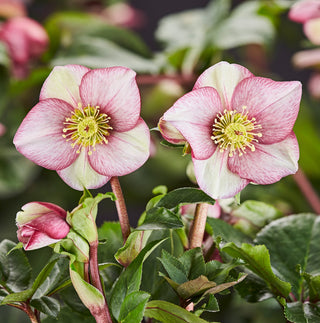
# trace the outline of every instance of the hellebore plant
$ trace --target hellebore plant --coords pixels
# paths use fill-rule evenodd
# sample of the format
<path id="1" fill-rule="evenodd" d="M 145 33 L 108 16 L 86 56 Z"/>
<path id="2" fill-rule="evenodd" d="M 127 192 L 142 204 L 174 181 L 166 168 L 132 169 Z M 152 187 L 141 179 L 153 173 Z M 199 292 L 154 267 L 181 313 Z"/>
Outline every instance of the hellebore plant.
<path id="1" fill-rule="evenodd" d="M 131 229 L 124 199 L 117 177 L 131 173 L 143 165 L 149 157 L 150 145 L 150 133 L 147 125 L 140 116 L 140 97 L 134 71 L 124 67 L 112 67 L 93 70 L 79 65 L 58 66 L 54 68 L 41 89 L 39 102 L 29 112 L 16 132 L 14 143 L 18 151 L 38 165 L 56 171 L 66 184 L 83 193 L 78 205 L 70 212 L 50 203 L 42 202 L 31 202 L 22 207 L 16 218 L 19 246 L 7 241 L 0 243 L 0 290 L 1 304 L 7 304 L 25 311 L 33 323 L 50 322 L 50 316 L 64 323 L 82 319 L 75 308 L 70 319 L 71 294 L 64 295 L 67 286 L 72 285 L 83 304 L 98 323 L 134 323 L 159 321 L 165 323 L 180 322 L 207 323 L 202 316 L 219 311 L 216 294 L 238 285 L 241 294 L 253 298 L 252 291 L 258 291 L 258 298 L 274 297 L 283 308 L 288 319 L 294 314 L 297 299 L 313 303 L 318 300 L 316 292 L 318 280 L 303 267 L 297 281 L 302 285 L 303 275 L 311 292 L 306 296 L 296 292 L 307 288 L 287 281 L 280 269 L 276 268 L 279 277 L 274 274 L 267 247 L 261 241 L 266 241 L 272 249 L 274 239 L 268 240 L 268 228 L 257 237 L 261 243 L 257 246 L 253 240 L 256 232 L 282 215 L 277 209 L 262 202 L 247 201 L 239 206 L 239 192 L 251 182 L 258 184 L 271 184 L 298 170 L 299 151 L 297 140 L 292 130 L 298 113 L 301 96 L 301 82 L 279 82 L 256 76 L 240 65 L 221 62 L 203 72 L 197 80 L 192 91 L 184 95 L 165 113 L 158 123 L 162 136 L 173 145 L 185 145 L 184 152 L 191 154 L 196 181 L 200 188 L 179 188 L 168 193 L 165 185 L 153 189 L 154 196 L 148 203 L 135 231 Z M 56 252 L 33 282 L 24 277 L 28 265 L 21 250 L 15 250 L 23 246 L 26 251 L 49 246 Z M 98 230 L 96 223 L 98 204 L 107 197 L 115 202 L 120 223 L 106 223 Z M 88 189 L 101 187 L 109 181 L 113 192 L 93 196 Z M 2 270 L 4 258 L 12 269 L 15 261 L 22 265 L 12 272 Z M 312 215 L 306 215 L 305 223 L 314 228 L 316 221 Z M 77 303 L 82 314 L 87 312 Z M 242 231 L 233 227 L 235 222 Z M 278 233 L 278 239 L 286 234 Z M 291 229 L 285 228 L 287 236 Z M 52 297 L 61 292 L 61 297 Z M 17 284 L 14 277 L 20 277 Z"/>

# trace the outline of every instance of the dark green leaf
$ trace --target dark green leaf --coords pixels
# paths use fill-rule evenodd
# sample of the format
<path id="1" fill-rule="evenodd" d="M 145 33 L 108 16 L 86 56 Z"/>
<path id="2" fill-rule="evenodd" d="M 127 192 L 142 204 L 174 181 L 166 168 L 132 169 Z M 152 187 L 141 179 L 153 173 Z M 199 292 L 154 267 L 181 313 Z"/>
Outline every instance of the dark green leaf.
<path id="1" fill-rule="evenodd" d="M 166 323 L 184 323 L 188 322 L 197 323 L 203 323 L 208 322 L 198 317 L 192 313 L 188 311 L 183 308 L 171 303 L 164 301 L 158 300 L 148 302 L 146 307 L 145 314 L 146 317 L 153 318 L 161 322 Z"/>
<path id="2" fill-rule="evenodd" d="M 227 243 L 222 249 L 223 252 L 226 252 L 233 257 L 237 257 L 245 261 L 246 267 L 259 276 L 268 284 L 271 290 L 275 295 L 287 297 L 291 289 L 290 283 L 280 280 L 273 272 L 271 268 L 270 259 L 269 253 L 267 248 L 263 245 L 259 245 L 253 246 L 249 244 L 243 243 L 241 247 L 237 247 L 234 243 Z"/>
<path id="3" fill-rule="evenodd" d="M 139 323 L 142 321 L 145 308 L 150 296 L 148 293 L 141 291 L 137 291 L 127 295 L 121 305 L 119 317 L 119 322 L 124 323 Z"/>
<path id="4" fill-rule="evenodd" d="M 299 301 L 292 303 L 288 303 L 285 307 L 285 315 L 288 321 L 296 323 L 318 323 L 320 320 L 320 308 L 319 304 L 312 304 L 308 302 L 302 303 Z"/>
<path id="5" fill-rule="evenodd" d="M 146 215 L 143 224 L 139 226 L 136 230 L 153 230 L 172 229 L 176 229 L 184 227 L 183 223 L 179 217 L 174 213 L 167 209 L 163 207 L 154 207 L 146 212 Z"/>
<path id="6" fill-rule="evenodd" d="M 305 272 L 300 275 L 306 280 L 308 286 L 309 298 L 310 301 L 313 302 L 320 300 L 320 275 L 311 275 Z"/>
<path id="7" fill-rule="evenodd" d="M 9 251 L 17 245 L 9 240 L 3 240 L 0 244 L 0 275 L 1 273 L 0 281 L 1 285 L 3 285 L 8 288 L 10 292 L 18 292 L 26 289 L 30 286 L 31 280 L 31 268 L 29 262 L 27 258 L 22 250 L 15 250 L 8 254 Z"/>
<path id="8" fill-rule="evenodd" d="M 180 258 L 179 256 L 179 261 L 183 264 L 186 269 L 188 280 L 192 280 L 202 275 L 206 275 L 206 267 L 201 248 L 195 248 L 185 252 Z"/>
<path id="9" fill-rule="evenodd" d="M 30 303 L 31 307 L 32 306 L 39 311 L 49 316 L 51 316 L 55 318 L 57 318 L 58 315 L 60 310 L 60 303 L 55 299 L 51 297 L 43 296 L 42 298 L 38 299 L 32 299 Z"/>

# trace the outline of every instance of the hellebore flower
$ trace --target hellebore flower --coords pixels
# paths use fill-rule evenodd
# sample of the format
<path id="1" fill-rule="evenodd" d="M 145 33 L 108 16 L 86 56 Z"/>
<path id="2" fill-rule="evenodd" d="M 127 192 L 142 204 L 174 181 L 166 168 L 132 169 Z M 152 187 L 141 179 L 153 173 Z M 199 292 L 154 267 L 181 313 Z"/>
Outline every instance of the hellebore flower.
<path id="1" fill-rule="evenodd" d="M 111 177 L 125 175 L 130 173 L 142 166 L 149 156 L 150 134 L 148 127 L 140 117 L 140 99 L 139 92 L 135 79 L 135 72 L 127 68 L 121 67 L 113 67 L 93 70 L 79 65 L 56 66 L 45 82 L 41 90 L 39 103 L 31 109 L 20 126 L 14 138 L 14 143 L 18 151 L 37 164 L 45 168 L 56 170 L 62 179 L 71 187 L 78 190 L 102 187 Z"/>
<path id="2" fill-rule="evenodd" d="M 159 127 L 165 139 L 172 143 L 181 142 L 181 135 L 190 146 L 195 174 L 199 187 L 213 198 L 226 198 L 234 196 L 239 192 L 250 182 L 261 184 L 271 184 L 285 176 L 296 172 L 298 167 L 299 150 L 297 141 L 292 129 L 298 113 L 301 94 L 301 83 L 296 81 L 290 82 L 277 82 L 266 78 L 256 77 L 245 68 L 239 65 L 220 62 L 205 71 L 197 80 L 193 90 L 182 97 L 164 114 L 159 123 Z"/>
<path id="3" fill-rule="evenodd" d="M 50 203 L 42 202 L 32 202 L 23 206 L 21 211 L 18 212 L 16 216 L 16 223 L 18 227 L 17 235 L 19 241 L 23 243 L 25 250 L 31 250 L 41 248 L 57 242 L 64 238 L 68 235 L 70 228 L 66 221 L 67 212 L 58 206 Z"/>
<path id="4" fill-rule="evenodd" d="M 293 21 L 303 24 L 304 33 L 312 43 L 316 45 L 320 45 L 320 4 L 319 0 L 303 0 L 295 3 L 291 8 L 289 12 L 289 18 Z"/>
<path id="5" fill-rule="evenodd" d="M 48 46 L 49 40 L 48 36 L 44 28 L 36 21 L 27 17 L 15 17 L 5 22 L 0 28 L 0 40 L 4 42 L 8 49 L 9 55 L 12 61 L 12 69 L 13 75 L 17 78 L 23 78 L 27 76 L 29 72 L 29 67 L 28 65 L 31 60 L 39 57 L 44 53 Z"/>

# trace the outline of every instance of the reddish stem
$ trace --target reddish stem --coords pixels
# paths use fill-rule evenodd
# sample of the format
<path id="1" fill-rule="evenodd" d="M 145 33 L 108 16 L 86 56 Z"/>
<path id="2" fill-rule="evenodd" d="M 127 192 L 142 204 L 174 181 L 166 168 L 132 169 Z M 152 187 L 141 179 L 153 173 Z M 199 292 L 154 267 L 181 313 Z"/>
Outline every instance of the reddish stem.
<path id="1" fill-rule="evenodd" d="M 127 211 L 125 201 L 123 195 L 118 177 L 112 177 L 110 180 L 111 187 L 113 192 L 117 198 L 115 202 L 117 210 L 122 233 L 124 242 L 126 242 L 127 239 L 131 232 L 128 214 Z"/>
<path id="2" fill-rule="evenodd" d="M 208 207 L 209 205 L 205 203 L 199 203 L 201 204 L 197 204 L 193 223 L 190 232 L 189 237 L 190 245 L 189 243 L 190 249 L 203 246 L 202 245 L 205 229 L 205 227 L 207 216 Z"/>
<path id="3" fill-rule="evenodd" d="M 101 292 L 105 299 L 106 306 L 105 307 L 105 311 L 97 313 L 95 316 L 97 323 L 112 323 L 112 321 L 107 302 L 105 296 L 103 288 L 101 282 L 99 271 L 97 253 L 99 241 L 95 241 L 90 243 L 90 252 L 89 256 L 90 260 L 89 262 L 90 266 L 90 272 L 91 284 L 95 287 Z"/>
<path id="4" fill-rule="evenodd" d="M 302 170 L 300 169 L 299 169 L 296 174 L 293 175 L 294 180 L 305 197 L 314 211 L 315 213 L 320 214 L 320 200 L 317 194 L 313 188 L 309 180 Z"/>

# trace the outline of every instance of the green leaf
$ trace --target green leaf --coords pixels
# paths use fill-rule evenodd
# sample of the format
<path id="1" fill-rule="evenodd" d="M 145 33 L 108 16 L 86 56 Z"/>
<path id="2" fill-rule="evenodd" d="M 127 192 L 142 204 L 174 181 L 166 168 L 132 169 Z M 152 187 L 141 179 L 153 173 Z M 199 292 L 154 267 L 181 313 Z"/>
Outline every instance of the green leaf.
<path id="1" fill-rule="evenodd" d="M 27 258 L 22 250 L 15 250 L 8 254 L 9 251 L 13 249 L 16 245 L 15 243 L 9 240 L 5 239 L 0 244 L 0 285 L 5 286 L 5 289 L 9 289 L 9 292 L 18 292 L 26 289 L 30 286 L 31 280 L 31 268 L 29 262 Z"/>
<path id="2" fill-rule="evenodd" d="M 126 241 L 125 245 L 121 248 L 119 249 L 115 255 L 115 257 L 119 263 L 126 267 L 135 259 L 140 252 L 145 246 L 148 239 L 151 233 L 151 231 L 135 231 L 131 233 Z"/>
<path id="3" fill-rule="evenodd" d="M 179 260 L 184 266 L 185 269 L 186 267 L 187 276 L 190 280 L 194 279 L 200 276 L 201 275 L 206 275 L 206 267 L 201 248 L 194 248 L 183 253 L 183 254 L 180 258 L 179 256 Z"/>
<path id="4" fill-rule="evenodd" d="M 182 228 L 184 225 L 182 221 L 176 214 L 169 210 L 163 207 L 154 207 L 147 211 L 146 214 L 143 224 L 139 226 L 136 230 L 154 230 L 171 229 L 175 229 Z"/>
<path id="5" fill-rule="evenodd" d="M 188 275 L 187 269 L 182 262 L 173 256 L 165 250 L 162 250 L 162 253 L 161 258 L 159 258 L 163 266 L 172 280 L 177 283 L 180 284 L 187 282 L 188 280 L 187 273 Z"/>
<path id="6" fill-rule="evenodd" d="M 119 317 L 118 321 L 122 323 L 140 323 L 142 320 L 146 305 L 151 295 L 147 293 L 142 291 L 137 291 L 127 295 L 121 305 Z"/>
<path id="7" fill-rule="evenodd" d="M 304 272 L 300 275 L 306 280 L 308 287 L 309 295 L 309 300 L 312 302 L 314 302 L 320 299 L 320 275 L 311 275 L 307 273 Z"/>
<path id="8" fill-rule="evenodd" d="M 192 313 L 174 304 L 164 301 L 159 300 L 155 300 L 147 303 L 146 309 L 144 314 L 146 317 L 153 318 L 161 322 L 166 323 L 184 323 L 188 322 L 197 323 L 203 323 L 208 322 L 198 317 Z"/>
<path id="9" fill-rule="evenodd" d="M 179 205 L 184 204 L 203 203 L 214 204 L 215 200 L 210 197 L 205 193 L 199 189 L 195 188 L 191 188 L 185 187 L 187 188 L 180 188 L 172 191 L 167 194 L 158 202 L 157 207 L 164 207 L 168 209 L 170 209 L 174 208 Z"/>
<path id="10" fill-rule="evenodd" d="M 313 304 L 308 302 L 302 303 L 300 301 L 286 304 L 285 309 L 285 317 L 286 317 L 288 321 L 296 323 L 318 323 L 320 320 L 320 308 L 319 304 Z"/>
<path id="11" fill-rule="evenodd" d="M 256 239 L 257 243 L 264 244 L 269 248 L 272 265 L 280 278 L 289 282 L 292 286 L 292 291 L 298 300 L 304 288 L 304 282 L 297 268 L 298 264 L 302 272 L 306 272 L 312 275 L 320 275 L 320 218 L 312 214 L 300 214 L 285 217 L 274 221 L 261 230 Z"/>
<path id="12" fill-rule="evenodd" d="M 221 237 L 225 242 L 233 242 L 237 244 L 241 244 L 243 242 L 251 242 L 251 238 L 250 238 L 246 235 L 229 224 L 222 220 L 214 218 L 207 218 L 207 224 L 209 225 L 212 230 L 212 235 L 214 239 L 214 241 L 217 237 Z"/>
<path id="13" fill-rule="evenodd" d="M 43 296 L 42 298 L 38 299 L 32 299 L 30 303 L 31 307 L 32 306 L 39 311 L 49 316 L 51 316 L 57 318 L 58 314 L 60 310 L 60 303 L 55 299 L 51 297 Z"/>
<path id="14" fill-rule="evenodd" d="M 234 257 L 237 257 L 245 261 L 246 267 L 259 276 L 267 283 L 271 290 L 275 295 L 280 296 L 287 297 L 291 289 L 290 283 L 280 280 L 273 272 L 271 268 L 270 258 L 268 250 L 265 245 L 259 245 L 253 246 L 244 242 L 241 247 L 237 247 L 234 243 L 227 243 L 222 249 L 223 252 L 225 252 Z"/>
<path id="15" fill-rule="evenodd" d="M 33 283 L 32 287 L 28 289 L 23 291 L 10 294 L 3 299 L 1 304 L 8 304 L 18 302 L 23 302 L 29 300 L 34 294 L 38 288 L 45 280 L 48 276 L 52 270 L 55 264 L 58 259 L 53 259 L 44 267 L 38 275 Z"/>
<path id="16" fill-rule="evenodd" d="M 142 269 L 143 263 L 154 249 L 158 247 L 163 241 L 154 241 L 148 244 L 131 263 L 121 274 L 116 282 L 113 287 L 110 300 L 110 306 L 113 316 L 117 319 L 119 319 L 121 305 L 127 295 L 133 292 L 138 291 L 141 283 L 142 273 Z"/>
<path id="17" fill-rule="evenodd" d="M 208 280 L 208 278 L 202 275 L 197 278 L 192 280 L 191 280 L 179 285 L 176 289 L 176 290 L 180 297 L 184 299 L 188 299 L 193 296 L 199 295 L 208 290 L 216 286 L 216 283 Z"/>

